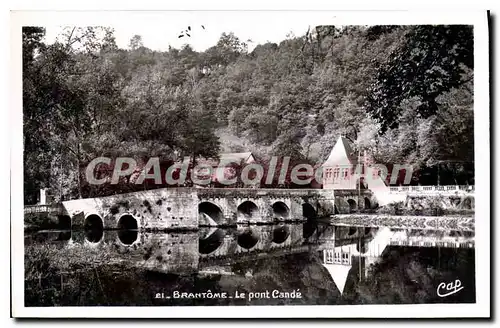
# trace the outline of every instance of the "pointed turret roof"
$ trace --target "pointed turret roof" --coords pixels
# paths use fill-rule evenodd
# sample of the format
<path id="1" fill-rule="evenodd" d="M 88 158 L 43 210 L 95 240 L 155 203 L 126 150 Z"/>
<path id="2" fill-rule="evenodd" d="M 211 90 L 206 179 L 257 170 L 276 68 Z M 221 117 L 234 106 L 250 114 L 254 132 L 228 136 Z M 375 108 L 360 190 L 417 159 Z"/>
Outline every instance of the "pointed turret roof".
<path id="1" fill-rule="evenodd" d="M 330 154 L 323 166 L 345 165 L 348 164 L 357 164 L 357 157 L 352 149 L 350 141 L 346 137 L 340 136 L 337 141 Z"/>

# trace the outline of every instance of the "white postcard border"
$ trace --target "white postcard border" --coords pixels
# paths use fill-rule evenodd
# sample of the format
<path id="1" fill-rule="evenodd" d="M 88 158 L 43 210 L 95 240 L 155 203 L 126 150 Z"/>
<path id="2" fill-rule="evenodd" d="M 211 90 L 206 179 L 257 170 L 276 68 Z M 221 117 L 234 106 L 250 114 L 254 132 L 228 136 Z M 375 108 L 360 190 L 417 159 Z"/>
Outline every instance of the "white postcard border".
<path id="1" fill-rule="evenodd" d="M 350 25 L 361 25 L 381 24 L 385 25 L 438 24 L 474 24 L 474 102 L 475 174 L 476 261 L 476 304 L 370 305 L 298 306 L 231 306 L 119 307 L 24 307 L 24 235 L 23 212 L 23 156 L 22 119 L 21 26 L 26 25 L 74 25 L 103 25 L 130 24 L 132 17 L 136 24 L 146 23 L 150 24 L 173 12 L 68 12 L 12 12 L 11 19 L 10 113 L 11 132 L 11 225 L 12 315 L 16 317 L 108 317 L 195 318 L 199 317 L 212 318 L 269 318 L 273 317 L 292 318 L 306 317 L 310 318 L 391 317 L 486 317 L 490 315 L 490 175 L 489 60 L 487 11 L 400 11 L 378 12 L 370 11 L 350 12 L 346 11 L 334 12 L 317 11 L 297 12 L 235 12 L 234 15 L 271 15 L 277 23 L 287 15 L 312 20 L 317 24 Z M 196 19 L 197 15 L 209 15 L 214 19 L 220 19 L 228 12 L 176 12 L 175 15 L 185 15 L 191 19 Z"/>

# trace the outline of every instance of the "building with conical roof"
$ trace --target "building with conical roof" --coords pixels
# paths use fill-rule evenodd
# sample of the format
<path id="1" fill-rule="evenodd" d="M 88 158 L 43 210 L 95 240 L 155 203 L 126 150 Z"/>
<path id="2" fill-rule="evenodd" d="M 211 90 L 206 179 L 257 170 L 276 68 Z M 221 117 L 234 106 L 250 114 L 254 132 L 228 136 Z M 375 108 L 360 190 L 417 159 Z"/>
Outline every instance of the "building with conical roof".
<path id="1" fill-rule="evenodd" d="M 323 189 L 356 189 L 359 182 L 358 177 L 355 173 L 358 162 L 358 154 L 352 149 L 350 141 L 347 138 L 340 136 L 337 141 L 325 163 L 322 165 L 323 171 Z"/>

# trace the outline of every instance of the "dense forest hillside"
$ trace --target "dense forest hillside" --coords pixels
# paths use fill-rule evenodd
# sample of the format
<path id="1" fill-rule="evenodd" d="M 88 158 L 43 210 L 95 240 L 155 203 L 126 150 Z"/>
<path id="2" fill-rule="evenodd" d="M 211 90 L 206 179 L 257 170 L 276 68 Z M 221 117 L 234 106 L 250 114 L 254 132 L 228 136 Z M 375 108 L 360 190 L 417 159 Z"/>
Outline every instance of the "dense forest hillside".
<path id="1" fill-rule="evenodd" d="M 339 135 L 349 137 L 359 149 L 370 151 L 376 162 L 384 164 L 411 164 L 419 171 L 411 183 L 431 184 L 474 184 L 473 96 L 473 49 L 472 26 L 445 26 L 316 26 L 298 37 L 291 36 L 279 43 L 260 44 L 250 51 L 247 44 L 231 33 L 222 34 L 218 43 L 202 52 L 196 52 L 189 45 L 189 35 L 183 35 L 187 44 L 181 49 L 154 51 L 143 46 L 141 36 L 133 36 L 127 49 L 117 48 L 112 29 L 99 27 L 85 28 L 70 28 L 51 45 L 44 42 L 45 29 L 38 27 L 23 27 L 23 98 L 25 203 L 34 203 L 39 188 L 50 187 L 56 197 L 86 197 L 84 175 L 76 173 L 93 159 L 100 156 L 129 156 L 141 160 L 153 156 L 172 161 L 182 156 L 215 157 L 222 152 L 252 151 L 262 161 L 272 156 L 287 156 L 316 165 L 325 159 Z"/>

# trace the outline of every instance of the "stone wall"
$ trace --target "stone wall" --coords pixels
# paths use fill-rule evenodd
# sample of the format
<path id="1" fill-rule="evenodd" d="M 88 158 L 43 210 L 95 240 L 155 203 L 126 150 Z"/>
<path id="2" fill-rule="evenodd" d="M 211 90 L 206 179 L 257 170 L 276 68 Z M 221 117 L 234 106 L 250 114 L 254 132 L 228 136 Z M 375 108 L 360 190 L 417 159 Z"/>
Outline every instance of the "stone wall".
<path id="1" fill-rule="evenodd" d="M 174 229 L 178 228 L 187 229 L 197 229 L 198 225 L 198 212 L 197 210 L 198 200 L 195 193 L 188 189 L 180 188 L 170 188 L 131 193 L 105 197 L 67 201 L 62 203 L 70 217 L 72 217 L 74 226 L 83 226 L 87 218 L 91 215 L 96 215 L 101 218 L 105 229 L 114 229 L 118 227 L 119 220 L 125 215 L 130 215 L 137 219 L 138 229 Z"/>

